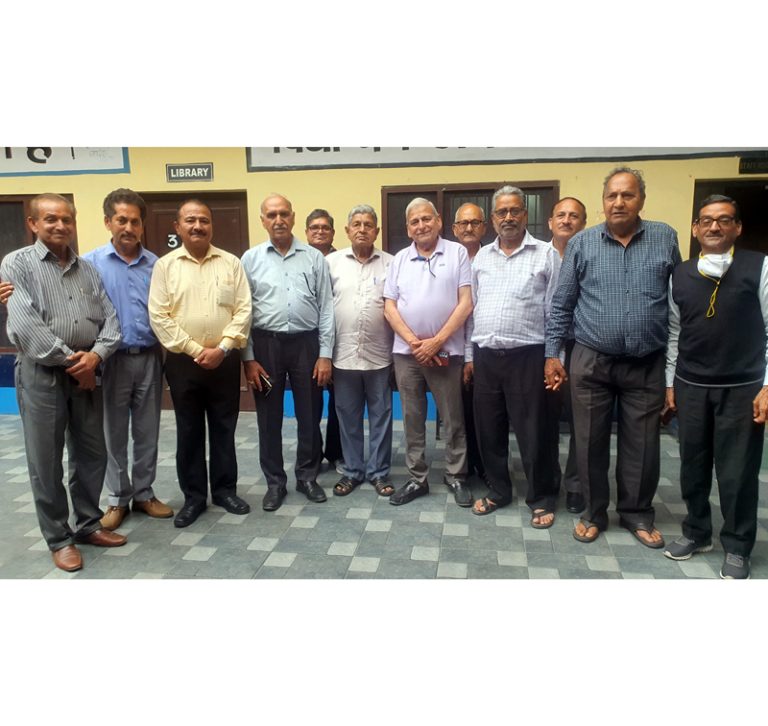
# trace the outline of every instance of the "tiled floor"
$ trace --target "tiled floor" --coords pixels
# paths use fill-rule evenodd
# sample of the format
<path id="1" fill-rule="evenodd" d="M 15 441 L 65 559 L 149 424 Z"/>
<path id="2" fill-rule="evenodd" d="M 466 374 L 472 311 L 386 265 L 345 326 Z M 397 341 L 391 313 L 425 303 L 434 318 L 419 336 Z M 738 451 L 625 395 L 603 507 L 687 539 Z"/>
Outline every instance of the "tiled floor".
<path id="1" fill-rule="evenodd" d="M 213 505 L 188 529 L 177 530 L 170 520 L 154 520 L 132 513 L 119 531 L 129 537 L 128 545 L 114 550 L 83 546 L 85 568 L 70 575 L 54 568 L 38 528 L 28 482 L 20 420 L 14 416 L 0 416 L 0 578 L 504 578 L 600 578 L 717 578 L 723 555 L 721 548 L 677 564 L 636 542 L 611 516 L 611 528 L 592 545 L 578 543 L 571 536 L 576 517 L 560 509 L 555 525 L 549 530 L 533 530 L 529 524 L 530 515 L 522 500 L 490 516 L 478 517 L 454 504 L 452 495 L 442 486 L 441 442 L 434 442 L 429 454 L 436 462 L 430 477 L 431 494 L 402 507 L 393 507 L 366 483 L 347 497 L 332 497 L 332 486 L 338 479 L 337 472 L 324 470 L 319 479 L 329 497 L 325 504 L 312 504 L 294 490 L 291 478 L 287 500 L 277 513 L 266 513 L 260 508 L 265 486 L 258 464 L 258 437 L 254 413 L 243 413 L 237 435 L 240 478 L 237 491 L 253 506 L 248 516 L 234 516 Z M 677 443 L 670 434 L 662 434 L 662 477 L 656 499 L 657 525 L 667 539 L 677 537 L 684 508 L 679 493 Z M 163 413 L 157 495 L 177 510 L 183 502 L 175 477 L 175 430 L 172 412 Z M 758 540 L 752 559 L 753 577 L 768 577 L 768 499 L 761 500 Z M 402 425 L 396 422 L 395 484 L 404 481 Z M 286 419 L 284 445 L 287 462 L 292 464 L 296 446 L 295 421 Z M 519 458 L 512 457 L 516 481 L 523 483 Z M 716 496 L 712 497 L 716 529 L 721 525 Z M 483 495 L 486 489 L 473 478 L 475 495 Z M 565 439 L 560 449 L 564 460 Z"/>

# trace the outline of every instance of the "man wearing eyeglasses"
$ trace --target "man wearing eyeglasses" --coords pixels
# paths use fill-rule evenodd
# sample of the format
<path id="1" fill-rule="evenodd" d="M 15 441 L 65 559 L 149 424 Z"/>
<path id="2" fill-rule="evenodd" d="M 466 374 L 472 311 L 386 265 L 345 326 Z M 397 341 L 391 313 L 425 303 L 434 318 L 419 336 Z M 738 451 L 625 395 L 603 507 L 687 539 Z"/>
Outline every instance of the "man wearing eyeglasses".
<path id="1" fill-rule="evenodd" d="M 390 504 L 403 505 L 429 493 L 427 477 L 429 468 L 425 460 L 427 387 L 432 393 L 445 426 L 446 471 L 443 483 L 453 492 L 456 503 L 462 507 L 472 506 L 472 494 L 466 483 L 466 444 L 461 393 L 464 344 L 464 324 L 472 309 L 470 265 L 467 253 L 462 245 L 443 239 L 440 235 L 442 220 L 433 204 L 425 198 L 415 198 L 406 208 L 406 226 L 413 243 L 394 258 L 384 289 L 385 315 L 395 333 L 393 352 L 395 374 L 403 410 L 404 431 L 406 442 L 406 463 L 409 473 L 408 481 L 390 496 Z"/>
<path id="2" fill-rule="evenodd" d="M 325 257 L 336 251 L 333 243 L 335 235 L 334 220 L 326 209 L 316 208 L 307 216 L 305 232 L 308 244 L 320 252 Z M 326 433 L 323 450 L 323 456 L 338 473 L 344 474 L 339 424 L 335 403 L 335 390 L 332 380 L 326 388 L 328 392 L 328 411 Z"/>
<path id="3" fill-rule="evenodd" d="M 254 387 L 259 433 L 260 463 L 268 488 L 262 504 L 264 511 L 274 511 L 280 508 L 288 492 L 282 449 L 283 402 L 286 376 L 290 379 L 297 423 L 296 490 L 312 502 L 326 502 L 326 494 L 316 481 L 322 458 L 322 441 L 319 424 L 322 411 L 322 388 L 331 380 L 331 364 L 334 342 L 334 324 L 333 303 L 329 270 L 321 253 L 309 245 L 300 242 L 294 237 L 295 213 L 289 200 L 278 194 L 271 194 L 261 204 L 261 222 L 268 234 L 268 240 L 245 252 L 242 261 L 252 292 L 253 326 L 243 357 L 246 379 Z"/>
<path id="4" fill-rule="evenodd" d="M 668 333 L 668 309 L 667 294 L 671 272 L 681 259 L 676 232 L 667 224 L 640 219 L 646 196 L 645 181 L 639 171 L 619 166 L 604 181 L 603 200 L 605 222 L 576 234 L 568 243 L 547 329 L 545 376 L 547 388 L 557 391 L 568 378 L 560 357 L 573 324 L 575 340 L 570 369 L 578 475 L 586 496 L 586 508 L 572 535 L 580 542 L 593 543 L 608 526 L 609 482 L 608 478 L 609 448 L 614 407 L 618 410 L 617 458 L 616 467 L 617 495 L 616 507 L 620 523 L 642 544 L 655 550 L 664 547 L 663 535 L 654 525 L 655 512 L 652 503 L 658 484 L 660 469 L 660 415 L 664 400 L 664 362 Z"/>
<path id="5" fill-rule="evenodd" d="M 468 254 L 470 263 L 474 260 L 481 247 L 482 240 L 486 232 L 486 223 L 484 209 L 472 203 L 467 203 L 462 205 L 457 209 L 453 226 L 453 232 L 456 240 L 464 246 Z M 474 473 L 485 481 L 485 471 L 478 447 L 473 408 L 474 384 L 471 377 L 464 377 L 462 390 L 465 430 L 467 442 L 467 472 L 470 476 Z"/>
<path id="6" fill-rule="evenodd" d="M 768 378 L 765 347 L 768 336 L 768 265 L 764 254 L 734 246 L 743 229 L 736 201 L 726 196 L 712 195 L 702 202 L 692 230 L 701 247 L 701 254 L 679 265 L 673 274 L 669 298 L 670 333 L 667 354 L 667 406 L 678 413 L 682 495 L 687 508 L 681 536 L 667 547 L 664 554 L 672 560 L 687 560 L 694 554 L 712 550 L 712 527 L 709 497 L 711 492 L 713 463 L 716 470 L 723 524 L 719 535 L 725 554 L 720 576 L 725 579 L 749 579 L 750 555 L 756 539 L 759 477 L 768 407 Z"/>
<path id="7" fill-rule="evenodd" d="M 507 184 L 495 192 L 492 199 L 492 220 L 498 236 L 494 242 L 479 251 L 472 267 L 472 291 L 474 310 L 467 327 L 465 374 L 475 380 L 474 404 L 479 446 L 486 470 L 489 494 L 475 502 L 473 514 L 486 515 L 512 502 L 512 485 L 508 464 L 510 422 L 514 429 L 528 484 L 526 502 L 532 512 L 531 525 L 538 529 L 550 528 L 554 522 L 557 491 L 553 468 L 556 443 L 547 428 L 546 393 L 541 382 L 541 369 L 544 358 L 544 332 L 560 268 L 560 257 L 552 246 L 533 237 L 527 229 L 528 217 L 524 191 Z"/>
<path id="8" fill-rule="evenodd" d="M 554 465 L 556 481 L 563 483 L 566 491 L 566 510 L 572 513 L 581 513 L 585 507 L 585 501 L 578 475 L 576 460 L 575 438 L 573 428 L 573 417 L 570 392 L 570 385 L 566 382 L 558 391 L 551 391 L 551 395 L 547 396 L 549 415 L 552 435 L 557 443 L 554 449 L 555 461 Z M 558 201 L 553 207 L 548 223 L 552 236 L 551 244 L 557 251 L 562 261 L 569 241 L 573 236 L 585 228 L 587 219 L 586 207 L 579 199 L 567 197 Z M 569 442 L 568 455 L 564 475 L 559 462 L 559 446 L 560 418 L 564 408 L 569 426 Z M 565 344 L 565 369 L 567 374 L 570 367 L 570 361 L 575 341 L 571 329 Z"/>

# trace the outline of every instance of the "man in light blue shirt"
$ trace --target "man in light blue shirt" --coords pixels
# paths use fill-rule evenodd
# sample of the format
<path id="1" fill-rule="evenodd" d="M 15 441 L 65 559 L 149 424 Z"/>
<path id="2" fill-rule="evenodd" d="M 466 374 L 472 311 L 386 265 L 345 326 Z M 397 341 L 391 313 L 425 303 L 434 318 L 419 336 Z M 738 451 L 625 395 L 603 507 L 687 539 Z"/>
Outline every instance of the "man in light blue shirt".
<path id="1" fill-rule="evenodd" d="M 102 380 L 103 390 L 105 435 L 108 457 L 105 483 L 109 493 L 107 510 L 100 523 L 106 529 L 117 530 L 129 512 L 129 504 L 133 499 L 133 512 L 139 511 L 156 518 L 170 518 L 174 511 L 155 497 L 152 487 L 156 474 L 162 390 L 162 357 L 161 348 L 150 326 L 147 305 L 151 275 L 157 256 L 143 247 L 141 242 L 147 206 L 140 195 L 129 189 L 117 189 L 107 195 L 103 203 L 105 227 L 111 232 L 111 240 L 105 245 L 82 256 L 99 271 L 105 289 L 116 310 L 122 333 L 122 342 L 116 353 L 105 361 Z M 133 438 L 132 466 L 129 477 L 128 457 L 129 427 Z"/>
<path id="2" fill-rule="evenodd" d="M 322 407 L 322 387 L 330 381 L 335 333 L 332 291 L 329 270 L 321 253 L 307 244 L 299 242 L 292 233 L 296 218 L 290 201 L 277 194 L 266 197 L 261 206 L 261 221 L 270 236 L 268 240 L 244 253 L 242 263 L 252 291 L 253 319 L 251 334 L 243 354 L 246 378 L 254 389 L 259 430 L 260 462 L 268 487 L 263 503 L 264 511 L 277 511 L 287 493 L 287 481 L 282 452 L 283 396 L 287 374 L 292 389 L 297 423 L 297 452 L 295 470 L 298 491 L 314 502 L 324 502 L 327 496 L 316 481 L 322 457 L 322 442 L 319 424 Z"/>

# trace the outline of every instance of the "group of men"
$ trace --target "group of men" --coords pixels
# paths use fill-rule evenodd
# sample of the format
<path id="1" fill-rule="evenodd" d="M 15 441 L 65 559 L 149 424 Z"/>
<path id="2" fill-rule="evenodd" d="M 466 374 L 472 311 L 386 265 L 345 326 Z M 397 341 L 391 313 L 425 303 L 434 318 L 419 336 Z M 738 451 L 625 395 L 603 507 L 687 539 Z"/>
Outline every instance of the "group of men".
<path id="1" fill-rule="evenodd" d="M 349 213 L 345 230 L 351 246 L 334 250 L 334 220 L 326 210 L 315 209 L 306 220 L 307 244 L 294 237 L 295 214 L 288 198 L 271 193 L 259 208 L 268 239 L 238 258 L 214 246 L 211 209 L 194 198 L 181 204 L 174 225 L 182 245 L 159 260 L 140 244 L 147 207 L 137 193 L 123 189 L 108 194 L 103 207 L 111 242 L 79 259 L 70 248 L 75 228 L 75 206 L 54 194 L 33 199 L 29 220 L 36 244 L 8 255 L 2 263 L 0 300 L 8 302 L 8 335 L 19 350 L 15 380 L 39 525 L 58 567 L 72 572 L 83 565 L 77 542 L 116 547 L 127 541 L 115 531 L 130 511 L 169 518 L 174 512 L 154 496 L 163 360 L 177 419 L 177 477 L 185 500 L 173 523 L 186 528 L 206 509 L 209 485 L 212 502 L 235 514 L 247 514 L 251 506 L 237 495 L 237 463 L 234 439 L 239 410 L 240 359 L 255 396 L 261 466 L 266 482 L 263 510 L 277 511 L 288 493 L 281 434 L 285 385 L 290 382 L 297 421 L 296 490 L 313 503 L 327 500 L 317 479 L 323 457 L 323 387 L 332 392 L 325 455 L 342 473 L 332 494 L 345 497 L 366 481 L 395 506 L 429 494 L 426 448 L 427 390 L 432 393 L 445 430 L 445 484 L 458 504 L 483 517 L 514 499 L 508 463 L 510 428 L 514 430 L 527 483 L 525 499 L 534 529 L 552 527 L 562 482 L 568 511 L 583 514 L 572 534 L 581 542 L 594 542 L 608 525 L 610 433 L 615 411 L 618 423 L 616 477 L 618 522 L 649 548 L 665 547 L 651 505 L 659 479 L 660 415 L 665 402 L 680 418 L 681 488 L 689 511 L 680 537 L 664 553 L 675 560 L 712 548 L 709 494 L 714 460 L 724 516 L 722 577 L 746 578 L 756 534 L 757 484 L 768 404 L 766 341 L 768 334 L 768 277 L 763 256 L 733 247 L 742 229 L 736 203 L 727 198 L 706 199 L 693 226 L 703 257 L 682 264 L 676 234 L 668 225 L 639 218 L 646 197 L 642 174 L 622 166 L 608 175 L 603 188 L 604 222 L 588 229 L 585 204 L 571 197 L 557 201 L 550 217 L 551 242 L 530 235 L 525 192 L 505 185 L 494 194 L 489 211 L 497 239 L 481 247 L 487 224 L 483 208 L 467 203 L 455 212 L 454 242 L 441 237 L 443 222 L 432 202 L 416 197 L 405 210 L 410 245 L 394 257 L 376 247 L 379 220 L 373 207 L 358 204 Z M 393 376 L 402 405 L 408 479 L 397 489 L 391 482 Z M 559 465 L 559 428 L 563 408 L 572 431 L 565 474 Z M 70 527 L 61 460 L 66 435 L 75 530 Z M 489 493 L 475 500 L 467 480 L 472 472 L 483 478 Z M 107 513 L 98 510 L 102 480 L 110 491 Z M 128 476 L 128 429 L 133 437 L 133 468 Z M 207 424 L 210 470 L 205 463 Z"/>

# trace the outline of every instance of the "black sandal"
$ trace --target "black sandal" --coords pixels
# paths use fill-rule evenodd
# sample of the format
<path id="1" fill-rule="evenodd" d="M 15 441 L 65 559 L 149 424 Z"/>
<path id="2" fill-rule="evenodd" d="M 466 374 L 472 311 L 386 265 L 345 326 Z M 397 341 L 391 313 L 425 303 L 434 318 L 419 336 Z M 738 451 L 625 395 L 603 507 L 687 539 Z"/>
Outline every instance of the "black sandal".
<path id="1" fill-rule="evenodd" d="M 348 496 L 355 488 L 361 484 L 361 481 L 344 476 L 343 476 L 333 488 L 333 494 L 337 496 Z"/>

